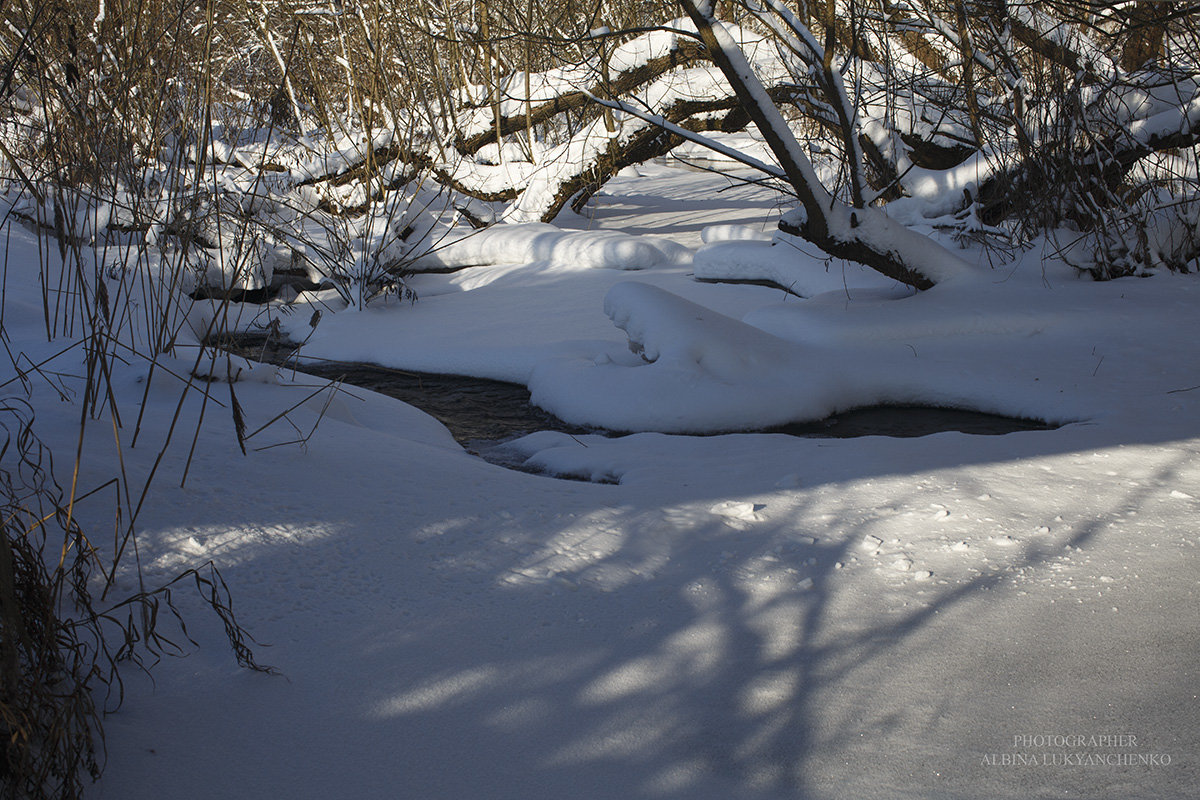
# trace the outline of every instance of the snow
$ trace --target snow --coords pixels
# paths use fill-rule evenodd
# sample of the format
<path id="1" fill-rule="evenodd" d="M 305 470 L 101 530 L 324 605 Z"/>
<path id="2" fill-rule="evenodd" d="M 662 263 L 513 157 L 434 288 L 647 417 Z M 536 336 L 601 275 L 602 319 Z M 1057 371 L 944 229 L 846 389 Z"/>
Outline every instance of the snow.
<path id="1" fill-rule="evenodd" d="M 412 278 L 421 300 L 342 313 L 332 292 L 305 294 L 279 321 L 312 358 L 370 359 L 392 367 L 503 377 L 531 385 L 536 399 L 567 418 L 644 432 L 618 438 L 539 432 L 508 445 L 532 466 L 605 484 L 518 473 L 470 456 L 427 414 L 387 397 L 259 365 L 232 386 L 254 437 L 242 457 L 224 403 L 231 387 L 215 383 L 183 487 L 187 446 L 166 447 L 140 521 L 139 556 L 151 582 L 212 558 L 231 587 L 239 616 L 283 678 L 238 671 L 218 622 L 180 595 L 197 648 L 144 674 L 126 671 L 124 706 L 106 719 L 107 770 L 90 798 L 332 797 L 673 798 L 1188 797 L 1196 783 L 1199 554 L 1195 527 L 1200 460 L 1196 277 L 1166 274 L 1094 284 L 1035 251 L 1014 262 L 957 276 L 922 294 L 892 289 L 793 248 L 791 270 L 761 233 L 779 199 L 769 191 L 694 172 L 649 166 L 614 179 L 585 216 L 560 219 L 560 228 L 505 226 L 462 245 L 488 266 Z M 918 438 L 803 439 L 776 434 L 673 435 L 662 431 L 732 431 L 874 402 L 934 402 L 1071 423 L 1059 429 L 982 437 L 950 432 Z M 135 448 L 104 419 L 89 424 L 78 485 L 89 490 L 113 477 L 118 449 L 134 489 L 153 470 L 175 417 L 193 424 L 207 398 L 198 388 L 179 400 L 193 350 L 156 366 Z M 33 237 L 10 225 L 3 323 L 9 349 L 39 363 L 67 344 L 45 341 Z M 39 431 L 62 454 L 76 452 L 80 399 L 63 402 L 44 376 L 31 377 Z M 111 389 L 129 420 L 147 390 L 148 363 L 131 357 L 114 362 Z M 802 299 L 769 287 L 696 282 L 702 264 L 719 278 L 812 276 Z M 102 491 L 75 507 L 85 531 L 111 531 L 113 508 Z M 84 353 L 76 347 L 41 368 L 76 390 Z M 1063 752 L 1133 757 L 1132 763 L 1079 766 L 1061 763 Z M 1054 737 L 1120 736 L 1123 746 L 1053 746 Z M 118 576 L 120 592 L 137 587 L 129 570 Z M 10 372 L 0 373 L 5 393 L 20 391 Z M 314 330 L 307 303 L 327 311 Z M 1015 755 L 1035 757 L 1039 766 L 1012 766 Z"/>
<path id="2" fill-rule="evenodd" d="M 1013 18 L 1026 26 L 1048 41 L 1079 57 L 1081 68 L 1085 67 L 1103 78 L 1110 78 L 1116 75 L 1118 71 L 1109 54 L 1104 52 L 1098 45 L 1074 27 L 1064 22 L 1054 19 L 1035 7 L 1021 7 L 1014 10 Z"/>
<path id="3" fill-rule="evenodd" d="M 528 223 L 524 225 L 496 226 L 441 241 L 437 247 L 414 261 L 413 267 L 418 270 L 504 264 L 523 264 L 539 261 L 568 266 L 634 270 L 646 269 L 684 257 L 685 249 L 668 240 L 649 237 L 634 237 L 611 231 L 565 231 L 551 224 Z"/>
<path id="4" fill-rule="evenodd" d="M 738 239 L 732 238 L 732 232 L 710 228 L 705 231 L 706 246 L 695 252 L 692 271 L 697 279 L 735 281 L 764 281 L 776 284 L 790 292 L 805 297 L 843 290 L 876 289 L 909 295 L 911 289 L 862 265 L 843 263 L 838 264 L 826 263 L 811 257 L 815 249 L 798 238 L 779 232 L 768 238 L 756 232 Z"/>
<path id="5" fill-rule="evenodd" d="M 779 170 L 773 155 L 758 133 L 752 129 L 737 133 L 709 132 L 704 136 L 704 143 L 697 141 L 685 141 L 671 151 L 671 156 L 690 163 L 705 164 L 709 162 L 735 161 L 742 157 L 749 157 L 770 167 L 763 171 Z M 740 157 L 731 156 L 728 151 L 735 151 Z M 712 147 L 713 142 L 717 143 L 719 147 Z"/>

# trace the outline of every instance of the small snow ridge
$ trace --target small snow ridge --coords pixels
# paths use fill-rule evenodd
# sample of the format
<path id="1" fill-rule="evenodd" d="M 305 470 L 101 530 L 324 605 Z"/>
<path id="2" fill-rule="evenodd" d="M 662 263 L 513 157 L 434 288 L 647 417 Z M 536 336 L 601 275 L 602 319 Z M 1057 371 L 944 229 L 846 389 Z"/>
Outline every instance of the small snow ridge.
<path id="1" fill-rule="evenodd" d="M 773 234 L 746 225 L 730 224 L 706 226 L 701 233 L 701 239 L 706 244 L 725 241 L 764 241 L 768 242 L 772 240 Z"/>
<path id="2" fill-rule="evenodd" d="M 612 287 L 605 298 L 604 309 L 615 325 L 628 335 L 631 348 L 649 362 L 661 361 L 700 370 L 722 380 L 732 381 L 744 379 L 773 366 L 771 362 L 791 360 L 797 346 L 651 285 L 639 283 L 621 283 Z"/>
<path id="3" fill-rule="evenodd" d="M 668 240 L 609 231 L 567 231 L 546 223 L 496 225 L 445 243 L 415 262 L 416 270 L 454 269 L 459 267 L 544 262 L 563 267 L 638 270 L 681 261 L 688 249 Z"/>
<path id="4" fill-rule="evenodd" d="M 592 359 L 560 359 L 541 362 L 534 369 L 529 382 L 533 403 L 571 423 L 617 430 L 697 433 L 745 430 L 781 425 L 798 416 L 823 417 L 831 411 L 824 374 L 833 366 L 813 363 L 806 349 L 649 284 L 638 283 L 618 283 L 608 291 L 604 309 L 615 325 L 627 333 L 630 349 L 641 356 L 645 364 L 595 364 Z"/>
<path id="5" fill-rule="evenodd" d="M 779 286 L 794 294 L 809 297 L 829 292 L 856 289 L 885 290 L 899 296 L 911 295 L 911 289 L 864 266 L 848 263 L 832 269 L 820 260 L 800 257 L 796 246 L 786 238 L 768 237 L 744 226 L 714 226 L 704 230 L 702 237 L 706 244 L 696 252 L 692 271 L 697 279 L 711 281 L 765 281 Z"/>

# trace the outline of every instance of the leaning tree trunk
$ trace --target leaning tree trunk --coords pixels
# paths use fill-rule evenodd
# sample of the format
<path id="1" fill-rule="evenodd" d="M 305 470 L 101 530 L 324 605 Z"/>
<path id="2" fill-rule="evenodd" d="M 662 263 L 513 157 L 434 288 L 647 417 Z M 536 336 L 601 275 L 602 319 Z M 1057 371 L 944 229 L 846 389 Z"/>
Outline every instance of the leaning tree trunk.
<path id="1" fill-rule="evenodd" d="M 830 255 L 861 263 L 887 276 L 918 289 L 926 289 L 943 280 L 974 268 L 935 242 L 895 222 L 857 197 L 858 205 L 849 205 L 837 199 L 824 187 L 804 151 L 740 49 L 721 22 L 715 21 L 712 0 L 680 0 L 680 4 L 696 26 L 703 43 L 775 156 L 802 205 L 805 218 L 794 231 Z M 803 40 L 816 40 L 799 19 L 778 2 L 769 5 L 791 35 Z M 831 105 L 845 105 L 847 97 L 827 97 Z M 853 131 L 846 131 L 848 140 L 854 140 Z M 834 88 L 822 85 L 828 93 Z"/>

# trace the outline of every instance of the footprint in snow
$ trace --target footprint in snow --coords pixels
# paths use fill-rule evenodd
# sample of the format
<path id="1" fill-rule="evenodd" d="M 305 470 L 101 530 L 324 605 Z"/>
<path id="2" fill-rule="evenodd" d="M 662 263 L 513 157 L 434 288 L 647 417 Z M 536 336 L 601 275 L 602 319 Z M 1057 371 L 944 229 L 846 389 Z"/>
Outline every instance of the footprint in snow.
<path id="1" fill-rule="evenodd" d="M 711 507 L 710 512 L 716 515 L 723 517 L 725 522 L 757 522 L 762 520 L 763 516 L 758 513 L 766 505 L 742 501 L 724 501 Z"/>
<path id="2" fill-rule="evenodd" d="M 799 475 L 795 473 L 791 473 L 784 476 L 776 482 L 775 487 L 781 489 L 800 488 L 802 485 L 802 481 Z"/>

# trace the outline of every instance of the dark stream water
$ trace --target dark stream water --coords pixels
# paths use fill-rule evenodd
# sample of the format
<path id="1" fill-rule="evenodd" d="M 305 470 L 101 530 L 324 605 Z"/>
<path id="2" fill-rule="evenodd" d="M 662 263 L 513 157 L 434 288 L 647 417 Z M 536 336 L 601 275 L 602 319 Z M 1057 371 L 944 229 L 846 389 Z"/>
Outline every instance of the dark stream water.
<path id="1" fill-rule="evenodd" d="M 415 405 L 443 422 L 461 443 L 486 446 L 540 430 L 555 430 L 575 435 L 610 432 L 568 424 L 529 402 L 529 391 L 522 385 L 469 377 L 395 371 L 369 364 L 305 364 L 304 372 L 374 390 Z M 916 437 L 947 431 L 993 435 L 1029 430 L 1045 430 L 1053 427 L 1039 421 L 1020 419 L 967 410 L 908 406 L 877 406 L 844 412 L 818 421 L 795 423 L 751 432 L 788 434 L 802 437 L 845 438 L 879 435 L 898 437 Z"/>
<path id="2" fill-rule="evenodd" d="M 576 435 L 595 433 L 617 435 L 612 432 L 571 425 L 531 404 L 527 388 L 518 384 L 460 376 L 410 372 L 367 364 L 336 362 L 304 363 L 302 372 L 380 392 L 416 406 L 441 421 L 464 447 L 505 466 L 516 466 L 499 455 L 487 452 L 501 443 L 541 430 L 553 430 Z M 1057 427 L 1043 422 L 957 409 L 903 406 L 880 406 L 847 411 L 818 421 L 796 423 L 752 432 L 789 434 L 802 437 L 845 438 L 878 435 L 897 437 L 915 437 L 950 431 L 989 435 L 999 435 L 1026 430 L 1048 430 Z M 268 343 L 261 337 L 246 336 L 220 345 L 242 356 L 284 365 L 293 349 L 285 345 Z"/>
<path id="3" fill-rule="evenodd" d="M 461 444 L 477 450 L 541 430 L 553 430 L 579 435 L 600 431 L 569 424 L 529 403 L 529 390 L 523 385 L 461 376 L 397 371 L 366 364 L 327 363 L 316 365 L 307 362 L 302 369 L 307 373 L 365 388 L 396 398 L 415 406 L 441 421 Z"/>

